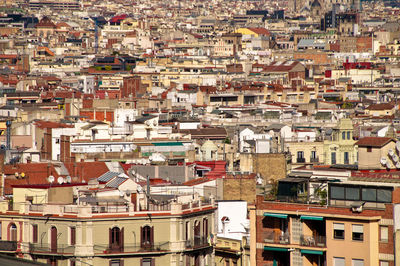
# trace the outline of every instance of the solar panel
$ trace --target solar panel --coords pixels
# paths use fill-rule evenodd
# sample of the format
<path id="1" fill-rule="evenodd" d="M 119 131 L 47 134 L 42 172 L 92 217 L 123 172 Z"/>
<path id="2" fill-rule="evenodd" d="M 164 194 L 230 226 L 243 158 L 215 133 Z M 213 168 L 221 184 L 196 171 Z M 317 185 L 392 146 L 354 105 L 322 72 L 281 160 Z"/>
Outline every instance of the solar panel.
<path id="1" fill-rule="evenodd" d="M 112 179 L 120 174 L 121 173 L 113 172 L 107 172 L 105 173 L 96 179 L 100 182 L 108 182 Z"/>

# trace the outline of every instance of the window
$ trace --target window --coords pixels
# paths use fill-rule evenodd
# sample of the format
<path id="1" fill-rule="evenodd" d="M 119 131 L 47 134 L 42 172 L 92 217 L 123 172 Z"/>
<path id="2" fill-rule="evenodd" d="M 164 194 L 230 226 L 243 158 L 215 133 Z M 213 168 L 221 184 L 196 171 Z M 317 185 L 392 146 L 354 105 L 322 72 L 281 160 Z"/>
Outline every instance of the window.
<path id="1" fill-rule="evenodd" d="M 347 139 L 350 140 L 351 138 L 351 133 L 349 130 L 347 133 Z"/>
<path id="2" fill-rule="evenodd" d="M 331 165 L 336 164 L 336 152 L 332 152 L 331 155 L 331 164 L 333 164 Z"/>
<path id="3" fill-rule="evenodd" d="M 342 140 L 345 140 L 346 138 L 346 132 L 343 131 L 342 134 Z"/>
<path id="4" fill-rule="evenodd" d="M 352 227 L 352 239 L 358 241 L 363 241 L 363 225 L 353 224 Z"/>
<path id="5" fill-rule="evenodd" d="M 304 158 L 304 152 L 302 151 L 298 151 L 297 154 L 297 158 L 302 159 Z"/>
<path id="6" fill-rule="evenodd" d="M 339 257 L 334 257 L 333 260 L 333 266 L 345 266 L 345 258 Z"/>
<path id="7" fill-rule="evenodd" d="M 376 189 L 372 188 L 363 188 L 362 191 L 362 200 L 367 201 L 376 201 Z"/>
<path id="8" fill-rule="evenodd" d="M 388 242 L 388 226 L 380 226 L 380 241 L 383 242 Z"/>
<path id="9" fill-rule="evenodd" d="M 391 190 L 385 189 L 377 189 L 377 202 L 383 202 L 388 203 L 392 202 L 391 195 Z"/>
<path id="10" fill-rule="evenodd" d="M 349 164 L 349 153 L 348 152 L 344 152 L 344 164 Z"/>
<path id="11" fill-rule="evenodd" d="M 367 147 L 367 152 L 372 152 L 372 147 L 370 146 Z"/>
<path id="12" fill-rule="evenodd" d="M 12 223 L 12 224 L 9 225 L 9 235 L 8 240 L 13 241 L 17 241 L 17 229 L 16 225 Z"/>
<path id="13" fill-rule="evenodd" d="M 208 220 L 209 219 L 205 218 L 203 220 L 203 235 L 205 238 L 206 240 L 208 236 Z"/>
<path id="14" fill-rule="evenodd" d="M 330 189 L 330 197 L 333 199 L 344 199 L 344 187 L 335 186 L 331 186 Z"/>
<path id="15" fill-rule="evenodd" d="M 185 240 L 188 240 L 189 239 L 189 235 L 190 225 L 188 220 L 185 224 Z"/>
<path id="16" fill-rule="evenodd" d="M 123 251 L 124 237 L 124 228 L 123 228 L 114 227 L 109 229 L 109 247 L 111 251 Z"/>
<path id="17" fill-rule="evenodd" d="M 379 266 L 389 266 L 389 262 L 387 261 L 380 261 L 380 262 Z"/>
<path id="18" fill-rule="evenodd" d="M 39 225 L 36 224 L 32 225 L 32 241 L 33 243 L 37 243 L 38 241 L 38 226 Z"/>
<path id="19" fill-rule="evenodd" d="M 153 246 L 154 238 L 154 227 L 147 226 L 143 226 L 145 227 L 141 228 L 141 247 L 144 248 L 148 248 Z"/>
<path id="20" fill-rule="evenodd" d="M 360 259 L 352 259 L 352 266 L 364 266 L 364 260 Z"/>
<path id="21" fill-rule="evenodd" d="M 141 266 L 154 266 L 155 264 L 155 259 L 153 258 L 144 258 L 142 259 L 141 260 Z"/>
<path id="22" fill-rule="evenodd" d="M 345 199 L 348 200 L 359 200 L 360 198 L 360 194 L 359 196 L 360 189 L 357 187 L 346 187 L 345 190 Z"/>
<path id="23" fill-rule="evenodd" d="M 122 261 L 118 259 L 119 260 L 111 260 L 109 264 L 111 266 L 122 266 L 123 265 L 123 261 Z"/>
<path id="24" fill-rule="evenodd" d="M 333 224 L 334 234 L 334 239 L 343 239 L 345 238 L 344 225 L 343 223 L 335 223 Z"/>
<path id="25" fill-rule="evenodd" d="M 311 151 L 311 159 L 316 159 L 317 158 L 316 153 L 316 151 Z"/>
<path id="26" fill-rule="evenodd" d="M 76 243 L 76 228 L 74 227 L 70 227 L 70 245 L 75 245 Z"/>

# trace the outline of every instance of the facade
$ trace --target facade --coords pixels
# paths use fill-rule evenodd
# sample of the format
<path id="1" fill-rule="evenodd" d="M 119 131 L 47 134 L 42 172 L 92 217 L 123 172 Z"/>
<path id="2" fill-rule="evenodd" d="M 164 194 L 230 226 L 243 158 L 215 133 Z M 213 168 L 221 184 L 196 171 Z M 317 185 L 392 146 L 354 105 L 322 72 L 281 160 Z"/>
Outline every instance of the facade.
<path id="1" fill-rule="evenodd" d="M 8 210 L 8 202 L 2 202 L 1 223 L 1 252 L 35 260 L 53 265 L 194 265 L 212 265 L 214 260 L 210 239 L 210 235 L 215 234 L 214 225 L 215 206 L 213 200 L 205 201 L 200 199 L 183 204 L 177 203 L 158 205 L 151 203 L 142 205 L 140 198 L 136 201 L 136 194 L 132 194 L 132 201 L 122 205 L 120 200 L 112 200 L 109 195 L 107 201 L 97 199 L 97 204 L 89 198 L 78 196 L 77 200 L 80 204 L 58 202 L 67 188 L 69 192 L 73 189 L 83 194 L 87 193 L 82 185 L 65 184 L 52 186 L 47 185 L 35 186 L 37 195 L 27 196 L 28 202 L 21 202 Z M 24 194 L 31 190 L 33 186 L 21 186 L 13 189 L 15 193 Z M 38 204 L 34 200 L 38 197 L 51 199 L 52 203 Z M 104 195 L 108 194 L 105 189 L 101 190 Z M 46 194 L 54 196 L 42 197 Z M 33 203 L 28 203 L 31 197 Z"/>
<path id="2" fill-rule="evenodd" d="M 397 204 L 399 189 L 397 185 L 384 185 L 372 182 L 366 183 L 349 181 L 338 184 L 329 184 L 328 201 L 326 206 L 296 203 L 265 201 L 262 196 L 257 196 L 257 202 L 254 207 L 250 209 L 250 230 L 252 235 L 257 235 L 252 240 L 250 247 L 252 265 L 326 265 L 330 266 L 341 265 L 394 265 L 394 244 L 397 238 L 394 234 L 394 220 L 398 215 L 390 210 Z M 341 195 L 341 191 L 347 191 Z M 364 204 L 359 202 L 364 200 Z"/>
<path id="3" fill-rule="evenodd" d="M 325 164 L 329 165 L 340 164 L 354 164 L 358 161 L 357 154 L 357 148 L 355 145 L 356 140 L 353 140 L 353 125 L 351 119 L 341 119 L 339 122 L 337 127 L 333 129 L 331 136 L 331 140 L 324 140 L 324 146 Z"/>

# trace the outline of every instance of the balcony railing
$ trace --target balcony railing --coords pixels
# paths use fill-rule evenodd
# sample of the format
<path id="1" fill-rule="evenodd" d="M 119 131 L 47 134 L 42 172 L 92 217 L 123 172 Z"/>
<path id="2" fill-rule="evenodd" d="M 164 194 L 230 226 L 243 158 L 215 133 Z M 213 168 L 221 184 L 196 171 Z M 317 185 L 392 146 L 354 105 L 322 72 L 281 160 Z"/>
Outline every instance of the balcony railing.
<path id="1" fill-rule="evenodd" d="M 0 252 L 5 252 L 16 251 L 17 247 L 17 241 L 5 241 L 1 240 L 0 243 Z"/>
<path id="2" fill-rule="evenodd" d="M 310 157 L 310 162 L 313 163 L 318 163 L 319 161 L 319 157 Z"/>
<path id="3" fill-rule="evenodd" d="M 268 232 L 264 232 L 264 242 L 266 243 L 285 244 L 289 244 L 290 242 L 290 235 L 291 234 L 277 231 L 266 231 Z"/>
<path id="4" fill-rule="evenodd" d="M 196 237 L 196 236 L 192 239 L 190 239 L 186 240 L 185 245 L 186 248 L 197 248 L 204 247 L 209 245 L 206 236 L 200 236 Z"/>
<path id="5" fill-rule="evenodd" d="M 29 245 L 30 253 L 37 254 L 51 254 L 68 255 L 73 255 L 75 251 L 75 246 L 68 245 L 64 244 L 53 245 L 49 244 L 42 244 L 30 243 Z"/>
<path id="6" fill-rule="evenodd" d="M 321 247 L 321 248 L 326 247 L 326 237 L 324 236 L 317 236 L 305 235 L 301 235 L 300 239 L 300 243 L 302 246 Z"/>
<path id="7" fill-rule="evenodd" d="M 296 161 L 298 163 L 305 163 L 305 158 L 297 158 Z"/>
<path id="8" fill-rule="evenodd" d="M 165 242 L 161 243 L 154 243 L 150 245 L 143 246 L 139 244 L 137 245 L 126 245 L 120 246 L 98 245 L 94 245 L 93 249 L 95 254 L 113 254 L 125 253 L 123 254 L 130 253 L 145 253 L 164 252 L 169 250 L 170 249 L 169 244 L 169 242 Z"/>

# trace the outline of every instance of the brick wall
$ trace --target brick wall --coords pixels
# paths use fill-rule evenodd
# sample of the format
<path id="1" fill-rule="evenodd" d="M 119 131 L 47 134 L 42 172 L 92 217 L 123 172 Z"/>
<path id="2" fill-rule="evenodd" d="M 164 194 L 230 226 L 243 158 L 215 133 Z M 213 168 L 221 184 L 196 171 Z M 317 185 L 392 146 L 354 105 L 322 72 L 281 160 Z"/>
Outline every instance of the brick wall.
<path id="1" fill-rule="evenodd" d="M 253 172 L 258 173 L 266 180 L 271 179 L 276 180 L 281 179 L 286 177 L 287 167 L 285 154 L 280 153 L 274 154 L 255 154 L 253 162 Z"/>
<path id="2" fill-rule="evenodd" d="M 223 200 L 244 200 L 250 203 L 254 203 L 256 198 L 256 178 L 224 178 L 223 181 Z"/>

